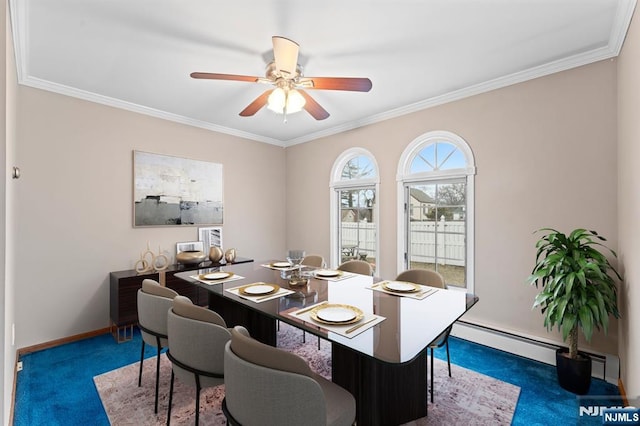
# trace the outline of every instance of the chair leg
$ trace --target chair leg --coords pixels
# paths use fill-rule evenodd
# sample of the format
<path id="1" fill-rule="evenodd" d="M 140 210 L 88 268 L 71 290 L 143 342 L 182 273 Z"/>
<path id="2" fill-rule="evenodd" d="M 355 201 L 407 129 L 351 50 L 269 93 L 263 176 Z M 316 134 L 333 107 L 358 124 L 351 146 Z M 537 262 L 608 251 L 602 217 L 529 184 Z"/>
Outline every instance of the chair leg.
<path id="1" fill-rule="evenodd" d="M 303 339 L 303 343 L 306 343 L 306 333 L 303 329 L 303 336 L 302 334 Z"/>
<path id="2" fill-rule="evenodd" d="M 173 367 L 171 373 L 170 388 L 169 399 L 168 403 L 167 422 L 167 426 L 171 425 L 170 424 L 171 413 L 172 405 L 172 401 L 174 382 L 174 374 Z"/>
<path id="3" fill-rule="evenodd" d="M 321 348 L 321 341 L 319 335 L 318 337 L 318 350 L 322 349 Z"/>
<path id="4" fill-rule="evenodd" d="M 138 387 L 142 386 L 141 385 L 141 379 L 143 367 L 144 353 L 145 347 L 145 343 L 143 339 L 142 341 L 141 350 L 140 363 L 139 374 Z"/>
<path id="5" fill-rule="evenodd" d="M 161 348 L 159 344 L 157 348 L 156 370 L 155 396 L 155 398 L 154 413 L 157 414 L 158 410 L 158 402 L 159 384 L 160 362 Z"/>
<path id="6" fill-rule="evenodd" d="M 196 385 L 196 391 L 195 412 L 195 425 L 198 426 L 199 422 L 199 417 L 200 397 L 201 386 L 200 384 L 199 375 L 195 373 Z"/>
<path id="7" fill-rule="evenodd" d="M 446 343 L 446 351 L 447 355 L 448 369 L 449 377 L 451 377 L 451 367 L 449 349 L 448 340 L 447 338 L 445 345 Z"/>
<path id="8" fill-rule="evenodd" d="M 431 387 L 430 391 L 431 395 L 431 401 L 433 404 L 434 400 L 434 349 L 430 348 L 431 354 L 430 352 L 431 372 Z"/>

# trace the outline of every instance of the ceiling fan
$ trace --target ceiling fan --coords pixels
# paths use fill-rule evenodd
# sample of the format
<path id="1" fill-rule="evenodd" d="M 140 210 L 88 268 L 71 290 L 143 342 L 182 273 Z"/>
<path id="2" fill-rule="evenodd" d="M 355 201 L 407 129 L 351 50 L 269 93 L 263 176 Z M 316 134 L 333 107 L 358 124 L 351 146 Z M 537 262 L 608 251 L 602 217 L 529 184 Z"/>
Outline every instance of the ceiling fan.
<path id="1" fill-rule="evenodd" d="M 194 72 L 190 74 L 192 78 L 199 79 L 226 80 L 263 83 L 275 86 L 275 88 L 267 90 L 250 103 L 239 115 L 245 117 L 252 116 L 265 106 L 274 111 L 283 114 L 286 123 L 286 115 L 305 109 L 315 120 L 323 120 L 329 117 L 329 113 L 303 89 L 326 90 L 334 90 L 368 92 L 372 86 L 372 82 L 367 78 L 339 77 L 304 77 L 298 61 L 299 46 L 296 42 L 281 36 L 272 36 L 274 59 L 267 67 L 265 77 L 258 77 L 242 75 L 199 72 Z"/>

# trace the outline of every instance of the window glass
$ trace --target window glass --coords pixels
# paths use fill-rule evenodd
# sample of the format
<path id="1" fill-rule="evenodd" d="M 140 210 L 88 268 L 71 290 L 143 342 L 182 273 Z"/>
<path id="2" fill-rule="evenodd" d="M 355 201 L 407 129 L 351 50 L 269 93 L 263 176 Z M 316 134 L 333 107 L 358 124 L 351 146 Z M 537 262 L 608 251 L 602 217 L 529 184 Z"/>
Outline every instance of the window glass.
<path id="1" fill-rule="evenodd" d="M 464 140 L 455 134 L 444 131 L 435 131 L 424 134 L 416 139 L 406 148 L 401 157 L 398 170 L 399 182 L 398 206 L 399 216 L 398 233 L 400 237 L 399 244 L 404 243 L 404 250 L 398 253 L 398 270 L 421 268 L 435 270 L 442 274 L 448 286 L 463 288 L 473 293 L 473 194 L 475 167 L 472 151 Z"/>
<path id="2" fill-rule="evenodd" d="M 344 180 L 348 180 L 367 179 L 376 177 L 377 174 L 373 163 L 369 157 L 362 155 L 360 155 L 351 159 L 347 162 L 342 170 L 341 179 Z"/>

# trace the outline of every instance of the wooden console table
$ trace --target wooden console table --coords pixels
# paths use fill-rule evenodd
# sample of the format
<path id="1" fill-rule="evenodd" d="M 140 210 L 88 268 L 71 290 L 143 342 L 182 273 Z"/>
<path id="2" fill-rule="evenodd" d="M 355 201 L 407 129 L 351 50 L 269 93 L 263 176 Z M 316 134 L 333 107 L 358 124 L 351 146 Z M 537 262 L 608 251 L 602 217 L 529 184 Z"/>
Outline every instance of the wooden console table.
<path id="1" fill-rule="evenodd" d="M 227 264 L 214 263 L 207 261 L 199 264 L 189 265 L 175 264 L 169 266 L 165 271 L 143 274 L 139 274 L 134 270 L 127 270 L 110 272 L 110 304 L 111 332 L 118 343 L 132 339 L 133 327 L 138 322 L 137 307 L 137 291 L 141 288 L 143 279 L 151 279 L 162 282 L 161 274 L 163 274 L 166 287 L 170 288 L 182 295 L 191 299 L 194 304 L 208 306 L 208 293 L 201 288 L 185 281 L 174 277 L 175 273 L 187 271 L 224 266 Z M 232 264 L 253 262 L 253 259 L 238 257 Z"/>

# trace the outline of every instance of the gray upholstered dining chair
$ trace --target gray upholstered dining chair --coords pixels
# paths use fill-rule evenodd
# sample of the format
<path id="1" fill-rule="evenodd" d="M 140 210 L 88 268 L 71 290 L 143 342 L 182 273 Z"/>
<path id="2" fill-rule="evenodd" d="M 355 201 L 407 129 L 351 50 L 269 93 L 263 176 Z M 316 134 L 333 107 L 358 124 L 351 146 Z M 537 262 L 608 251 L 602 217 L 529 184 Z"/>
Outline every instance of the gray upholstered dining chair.
<path id="1" fill-rule="evenodd" d="M 343 271 L 355 273 L 363 275 L 369 275 L 369 276 L 373 275 L 373 269 L 370 263 L 366 261 L 360 260 L 348 260 L 339 265 L 337 269 Z"/>
<path id="2" fill-rule="evenodd" d="M 301 263 L 301 265 L 303 265 L 320 268 L 324 268 L 326 265 L 323 256 L 319 255 L 312 254 L 304 257 Z"/>
<path id="3" fill-rule="evenodd" d="M 446 288 L 444 277 L 436 271 L 424 269 L 410 269 L 399 274 L 395 280 L 409 282 L 439 288 Z M 434 367 L 433 365 L 434 349 L 444 346 L 446 347 L 448 370 L 449 377 L 451 377 L 451 367 L 448 340 L 452 327 L 450 326 L 437 337 L 434 341 L 429 344 L 431 369 L 431 387 L 430 391 L 431 395 L 431 401 L 433 404 L 434 398 L 434 392 L 433 388 L 434 384 Z"/>
<path id="4" fill-rule="evenodd" d="M 161 350 L 167 346 L 167 313 L 172 305 L 173 299 L 179 294 L 172 289 L 162 286 L 156 281 L 149 279 L 144 279 L 137 295 L 138 326 L 141 332 L 142 342 L 141 349 L 138 387 L 141 386 L 145 347 L 146 343 L 147 344 L 157 348 L 156 364 L 155 399 L 154 412 L 157 414 L 158 404 L 160 358 Z"/>
<path id="5" fill-rule="evenodd" d="M 354 397 L 346 390 L 312 371 L 306 361 L 297 355 L 259 342 L 235 329 L 231 330 L 232 338 L 225 346 L 224 370 L 225 378 L 225 396 L 222 406 L 228 424 L 245 426 L 262 425 L 347 426 L 353 424 L 355 420 L 356 405 Z"/>
<path id="6" fill-rule="evenodd" d="M 167 314 L 168 330 L 168 348 L 167 355 L 172 364 L 172 368 L 167 419 L 167 426 L 170 422 L 175 376 L 183 383 L 195 386 L 196 390 L 195 413 L 195 425 L 199 423 L 200 392 L 202 388 L 218 386 L 224 383 L 224 345 L 232 337 L 222 317 L 215 312 L 206 308 L 192 304 L 189 298 L 182 296 L 177 296 Z"/>

